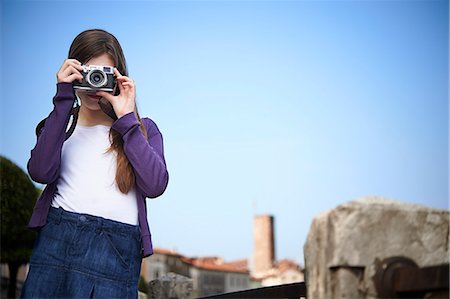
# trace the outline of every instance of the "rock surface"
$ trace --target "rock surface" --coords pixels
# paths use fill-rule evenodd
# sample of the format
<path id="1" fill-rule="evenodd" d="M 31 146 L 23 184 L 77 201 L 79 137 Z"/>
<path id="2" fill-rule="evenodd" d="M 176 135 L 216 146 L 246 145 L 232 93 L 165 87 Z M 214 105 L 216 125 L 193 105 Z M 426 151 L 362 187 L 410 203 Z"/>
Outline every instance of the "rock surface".
<path id="1" fill-rule="evenodd" d="M 419 267 L 431 266 L 449 262 L 449 211 L 430 208 L 418 205 L 400 203 L 380 197 L 366 197 L 339 206 L 334 209 L 318 215 L 313 221 L 304 248 L 308 298 L 376 298 L 376 292 L 373 282 L 376 261 L 393 256 L 402 256 L 414 260 Z"/>
<path id="2" fill-rule="evenodd" d="M 185 299 L 192 298 L 193 287 L 193 283 L 191 279 L 187 277 L 173 273 L 169 273 L 166 275 L 164 275 L 157 279 L 150 281 L 149 286 L 149 291 L 148 298 L 151 299 Z"/>

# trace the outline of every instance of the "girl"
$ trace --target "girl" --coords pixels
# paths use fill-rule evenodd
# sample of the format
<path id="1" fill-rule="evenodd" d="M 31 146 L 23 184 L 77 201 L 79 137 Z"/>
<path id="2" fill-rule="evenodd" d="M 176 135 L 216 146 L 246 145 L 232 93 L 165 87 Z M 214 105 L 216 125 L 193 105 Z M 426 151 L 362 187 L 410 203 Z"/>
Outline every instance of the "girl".
<path id="1" fill-rule="evenodd" d="M 69 51 L 69 57 L 64 62 L 57 74 L 57 92 L 53 99 L 54 109 L 37 130 L 38 136 L 36 145 L 28 162 L 28 171 L 33 180 L 47 185 L 35 206 L 28 227 L 38 231 L 31 258 L 29 271 L 20 298 L 138 298 L 137 290 L 140 273 L 141 259 L 152 254 L 151 237 L 147 220 L 145 197 L 156 198 L 164 192 L 168 183 L 168 174 L 164 157 L 162 136 L 154 122 L 148 118 L 140 118 L 136 106 L 135 84 L 128 76 L 125 58 L 118 40 L 113 35 L 103 30 L 95 29 L 82 32 L 74 39 Z M 114 94 L 102 91 L 88 92 L 73 88 L 73 81 L 83 81 L 83 65 L 113 66 L 118 88 Z M 70 138 L 65 131 L 73 115 L 72 132 Z M 81 102 L 81 106 L 73 107 L 77 97 Z M 111 112 L 104 108 L 110 104 Z"/>

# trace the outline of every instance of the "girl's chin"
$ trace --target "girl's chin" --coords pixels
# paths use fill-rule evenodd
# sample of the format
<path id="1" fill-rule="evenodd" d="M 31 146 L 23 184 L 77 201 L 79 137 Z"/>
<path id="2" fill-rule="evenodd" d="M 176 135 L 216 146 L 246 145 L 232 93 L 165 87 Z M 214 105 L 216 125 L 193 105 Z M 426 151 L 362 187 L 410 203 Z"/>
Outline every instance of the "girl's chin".
<path id="1" fill-rule="evenodd" d="M 95 101 L 96 103 L 103 97 L 99 96 L 98 97 L 95 93 L 89 94 L 91 93 L 86 93 L 88 94 L 85 94 L 84 98 L 85 98 L 89 100 L 94 102 Z"/>
<path id="2" fill-rule="evenodd" d="M 98 103 L 98 102 L 101 97 L 96 96 L 94 97 L 90 96 L 86 96 L 81 99 L 81 104 L 85 106 L 87 108 L 91 110 L 99 110 L 101 109 Z"/>
<path id="3" fill-rule="evenodd" d="M 83 104 L 82 105 L 89 110 L 94 111 L 100 111 L 101 109 L 99 105 L 97 104 L 93 105 L 89 105 Z"/>

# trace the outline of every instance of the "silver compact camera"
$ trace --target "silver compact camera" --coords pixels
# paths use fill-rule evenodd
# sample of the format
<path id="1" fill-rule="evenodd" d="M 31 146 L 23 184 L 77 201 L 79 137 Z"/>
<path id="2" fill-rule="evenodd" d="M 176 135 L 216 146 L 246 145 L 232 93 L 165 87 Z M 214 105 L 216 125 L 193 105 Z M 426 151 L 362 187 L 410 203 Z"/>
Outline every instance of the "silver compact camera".
<path id="1" fill-rule="evenodd" d="M 96 91 L 100 91 L 113 92 L 115 88 L 116 84 L 116 78 L 114 74 L 114 67 L 109 66 L 87 65 L 83 65 L 83 71 L 80 72 L 83 76 L 83 79 L 81 83 L 77 80 L 73 81 L 73 88 L 76 89 L 95 92 Z"/>

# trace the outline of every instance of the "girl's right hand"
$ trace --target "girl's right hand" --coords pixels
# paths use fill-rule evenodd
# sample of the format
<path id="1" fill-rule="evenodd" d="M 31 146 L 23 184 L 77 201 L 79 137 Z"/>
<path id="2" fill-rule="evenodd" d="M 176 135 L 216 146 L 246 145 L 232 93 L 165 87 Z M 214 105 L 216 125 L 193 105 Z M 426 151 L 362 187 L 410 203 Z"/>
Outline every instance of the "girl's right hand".
<path id="1" fill-rule="evenodd" d="M 57 83 L 60 83 L 64 82 L 68 83 L 72 83 L 73 81 L 78 79 L 81 83 L 83 77 L 80 72 L 84 69 L 83 68 L 81 64 L 78 60 L 74 59 L 66 59 L 60 69 L 57 73 Z"/>

